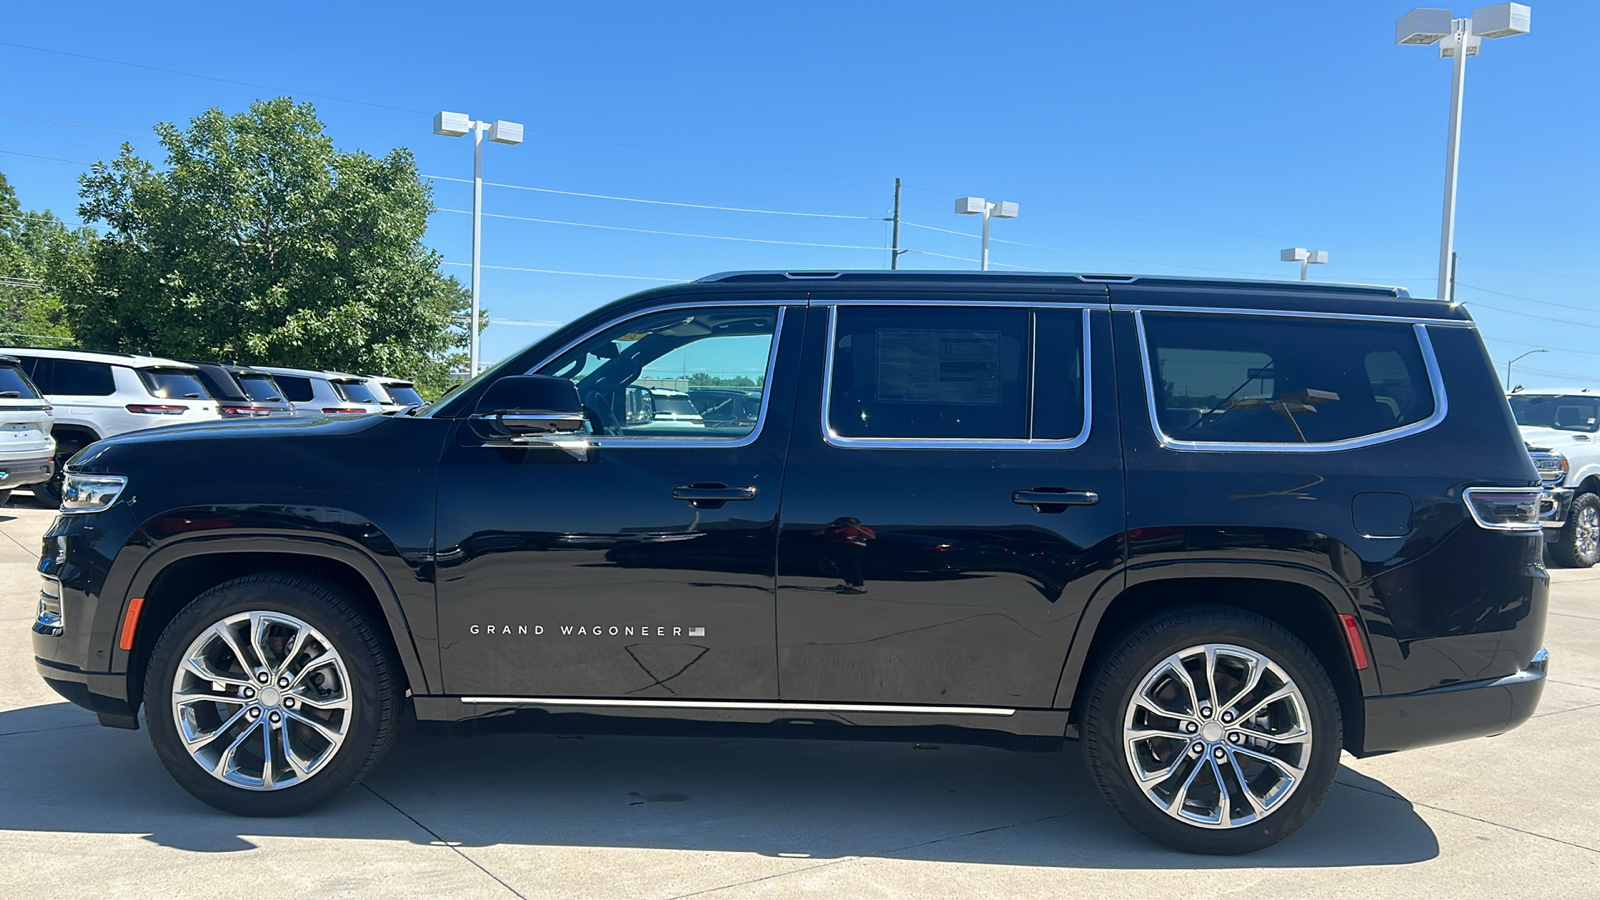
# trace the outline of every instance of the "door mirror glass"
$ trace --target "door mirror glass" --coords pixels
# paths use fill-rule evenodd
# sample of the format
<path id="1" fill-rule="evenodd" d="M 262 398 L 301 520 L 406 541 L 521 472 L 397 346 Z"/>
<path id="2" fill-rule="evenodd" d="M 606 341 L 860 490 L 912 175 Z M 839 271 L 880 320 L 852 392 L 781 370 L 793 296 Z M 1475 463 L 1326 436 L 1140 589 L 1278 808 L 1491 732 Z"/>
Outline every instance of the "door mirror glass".
<path id="1" fill-rule="evenodd" d="M 625 424 L 630 426 L 650 424 L 656 420 L 656 410 L 654 393 L 649 387 L 635 386 L 627 389 L 625 408 Z"/>

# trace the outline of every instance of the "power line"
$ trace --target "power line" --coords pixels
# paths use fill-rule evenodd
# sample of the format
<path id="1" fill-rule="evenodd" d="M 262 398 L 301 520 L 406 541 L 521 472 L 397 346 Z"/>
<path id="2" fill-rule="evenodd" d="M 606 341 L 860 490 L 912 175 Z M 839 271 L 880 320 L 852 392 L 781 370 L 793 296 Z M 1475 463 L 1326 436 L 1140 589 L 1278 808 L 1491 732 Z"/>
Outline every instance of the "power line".
<path id="1" fill-rule="evenodd" d="M 1130 263 L 1138 265 L 1149 265 L 1188 270 L 1220 273 L 1225 274 L 1246 274 L 1272 278 L 1274 274 L 1239 270 L 1229 270 L 1164 263 L 1146 260 L 1103 255 L 1062 248 L 1004 239 L 991 238 L 991 242 L 1075 255 L 1091 258 Z M 902 225 L 976 239 L 981 237 L 975 234 L 916 223 L 902 220 Z"/>
<path id="2" fill-rule="evenodd" d="M 1588 381 L 1593 379 L 1593 374 L 1581 375 L 1572 373 L 1541 369 L 1530 366 L 1523 365 L 1518 367 L 1519 371 L 1531 372 L 1539 374 L 1575 379 L 1579 381 Z"/>
<path id="3" fill-rule="evenodd" d="M 848 245 L 763 239 L 678 232 L 589 223 L 583 223 L 505 214 L 481 213 L 485 217 L 540 223 L 650 234 L 753 243 L 836 249 L 883 251 L 889 248 L 880 246 Z M 435 211 L 470 215 L 471 211 L 437 207 Z"/>
<path id="4" fill-rule="evenodd" d="M 158 136 L 152 134 L 140 133 L 94 125 L 78 123 L 10 112 L 0 111 L 0 115 L 80 128 L 146 138 L 156 139 Z"/>
<path id="5" fill-rule="evenodd" d="M 535 192 L 589 198 L 698 209 L 803 217 L 876 221 L 884 221 L 883 217 L 873 216 L 799 212 L 699 204 L 608 195 L 484 181 L 483 185 Z M 423 174 L 419 177 L 471 184 L 473 179 Z"/>
<path id="6" fill-rule="evenodd" d="M 1478 302 L 1462 303 L 1470 309 L 1487 309 L 1508 314 L 1566 325 L 1600 329 L 1600 325 L 1571 321 L 1571 320 L 1538 315 L 1524 311 L 1508 309 Z"/>
<path id="7" fill-rule="evenodd" d="M 1518 341 L 1502 338 L 1495 336 L 1484 335 L 1485 340 L 1525 347 L 1536 348 L 1553 352 L 1572 353 L 1593 356 L 1600 356 L 1600 351 L 1581 350 L 1559 347 L 1554 347 L 1540 344 Z"/>
<path id="8" fill-rule="evenodd" d="M 1456 286 L 1512 299 L 1516 299 L 1556 307 L 1594 313 L 1600 313 L 1600 308 L 1559 303 L 1506 293 L 1463 283 L 1458 281 Z"/>
<path id="9" fill-rule="evenodd" d="M 637 280 L 670 283 L 685 283 L 693 279 L 678 279 L 631 275 L 554 270 L 521 267 L 488 265 L 480 264 L 480 268 L 488 269 L 546 274 L 597 277 Z M 443 265 L 466 267 L 471 263 L 445 261 Z"/>
<path id="10" fill-rule="evenodd" d="M 0 149 L 0 153 L 5 153 L 11 155 L 69 163 L 84 166 L 92 166 L 93 164 L 88 162 L 51 156 L 41 155 L 9 150 Z"/>

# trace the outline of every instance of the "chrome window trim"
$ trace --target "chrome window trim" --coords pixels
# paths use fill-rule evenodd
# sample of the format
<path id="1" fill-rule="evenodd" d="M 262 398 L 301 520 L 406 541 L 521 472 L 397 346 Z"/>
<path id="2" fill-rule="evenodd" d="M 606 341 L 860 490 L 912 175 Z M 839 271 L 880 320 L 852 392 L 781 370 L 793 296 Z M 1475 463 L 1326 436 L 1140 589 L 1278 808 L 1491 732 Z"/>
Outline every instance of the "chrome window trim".
<path id="1" fill-rule="evenodd" d="M 1471 320 L 1441 319 L 1373 314 L 1351 314 L 1331 312 L 1266 308 L 1177 306 L 1153 304 L 1113 304 L 1110 308 L 1115 312 L 1195 313 L 1221 315 L 1247 315 L 1279 317 L 1330 319 L 1345 321 L 1360 321 L 1417 324 L 1433 326 L 1449 326 L 1476 329 L 1476 323 Z"/>
<path id="2" fill-rule="evenodd" d="M 529 369 L 526 374 L 534 374 L 580 344 L 612 327 L 643 316 L 679 309 L 717 309 L 776 306 L 778 313 L 769 353 L 768 365 L 762 385 L 762 398 L 757 421 L 748 434 L 734 438 L 677 439 L 640 436 L 591 436 L 586 445 L 593 448 L 658 448 L 667 449 L 708 448 L 731 449 L 749 446 L 758 440 L 767 419 L 771 386 L 788 307 L 805 306 L 805 300 L 785 300 L 714 302 L 701 301 L 661 305 L 637 311 L 624 317 L 611 320 L 573 340 Z"/>
<path id="3" fill-rule="evenodd" d="M 1098 307 L 1082 304 L 1041 304 L 1037 302 L 998 301 L 980 302 L 955 301 L 884 304 L 868 300 L 837 301 L 829 300 L 823 304 L 829 309 L 828 345 L 825 357 L 821 418 L 822 435 L 826 444 L 842 448 L 857 449 L 1025 450 L 1071 450 L 1082 446 L 1089 440 L 1093 418 L 1091 311 Z M 975 306 L 1008 307 L 1033 311 L 1063 308 L 1082 310 L 1081 328 L 1083 351 L 1083 424 L 1077 436 L 1063 439 L 987 439 L 979 440 L 959 438 L 863 438 L 842 436 L 831 427 L 830 416 L 838 310 L 840 306 L 874 306 L 893 305 L 920 307 L 966 307 Z M 1031 369 L 1028 389 L 1030 408 L 1035 387 Z M 1034 341 L 1036 329 L 1030 320 L 1030 342 Z"/>
<path id="4" fill-rule="evenodd" d="M 877 713 L 939 715 L 976 715 L 1009 717 L 1016 713 L 1015 708 L 958 706 L 830 703 L 699 700 L 665 700 L 547 697 L 492 697 L 464 696 L 459 699 L 463 704 L 639 708 L 826 712 L 833 713 Z"/>
<path id="5" fill-rule="evenodd" d="M 1380 317 L 1382 321 L 1411 323 L 1423 359 L 1434 401 L 1434 410 L 1426 419 L 1393 429 L 1336 441 L 1300 443 L 1274 442 L 1215 442 L 1178 440 L 1167 435 L 1161 428 L 1154 390 L 1151 354 L 1143 316 L 1147 308 L 1135 311 L 1137 336 L 1140 348 L 1147 408 L 1152 430 L 1159 444 L 1166 449 L 1189 451 L 1252 452 L 1284 453 L 1329 452 L 1363 448 L 1412 436 L 1428 430 L 1440 424 L 1448 415 L 1448 400 L 1436 357 L 1427 332 L 1427 326 L 1418 321 L 1392 317 Z M 1231 310 L 1209 310 L 1215 314 L 1232 314 Z M 1333 318 L 1362 318 L 1332 315 Z M 1168 311 L 1156 307 L 1157 312 Z"/>

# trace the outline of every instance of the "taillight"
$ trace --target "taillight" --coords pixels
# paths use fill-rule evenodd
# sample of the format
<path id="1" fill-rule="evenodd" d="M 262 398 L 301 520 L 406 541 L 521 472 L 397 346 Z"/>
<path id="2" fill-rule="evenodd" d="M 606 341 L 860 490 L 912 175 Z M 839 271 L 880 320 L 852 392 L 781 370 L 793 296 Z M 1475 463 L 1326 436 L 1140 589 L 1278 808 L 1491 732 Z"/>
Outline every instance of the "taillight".
<path id="1" fill-rule="evenodd" d="M 189 407 L 178 405 L 156 405 L 130 404 L 125 407 L 130 413 L 161 415 L 180 415 L 188 411 Z"/>
<path id="2" fill-rule="evenodd" d="M 1479 526 L 1488 529 L 1506 531 L 1537 532 L 1542 530 L 1539 518 L 1539 509 L 1544 493 L 1541 488 L 1469 488 L 1464 490 L 1463 495 L 1468 511 Z"/>
<path id="3" fill-rule="evenodd" d="M 272 408 L 247 406 L 224 406 L 219 409 L 223 415 L 256 417 L 269 416 L 273 412 Z"/>
<path id="4" fill-rule="evenodd" d="M 361 408 L 337 407 L 331 407 L 327 408 L 323 408 L 322 412 L 326 414 L 362 414 L 368 411 Z"/>

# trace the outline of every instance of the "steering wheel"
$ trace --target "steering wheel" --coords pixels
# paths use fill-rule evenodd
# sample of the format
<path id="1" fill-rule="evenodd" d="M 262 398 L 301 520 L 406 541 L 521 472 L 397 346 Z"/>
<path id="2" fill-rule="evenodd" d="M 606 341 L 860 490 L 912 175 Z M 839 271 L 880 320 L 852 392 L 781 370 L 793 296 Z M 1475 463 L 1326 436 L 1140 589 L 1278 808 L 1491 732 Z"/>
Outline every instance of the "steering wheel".
<path id="1" fill-rule="evenodd" d="M 599 421 L 603 434 L 613 436 L 620 436 L 623 432 L 623 422 L 616 414 L 610 401 L 599 390 L 592 390 L 583 398 L 584 405 Z"/>

